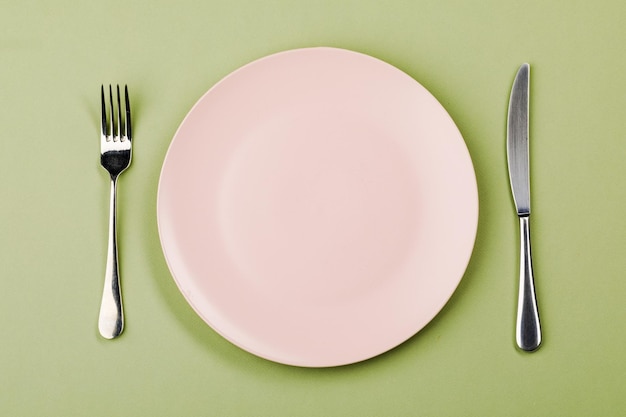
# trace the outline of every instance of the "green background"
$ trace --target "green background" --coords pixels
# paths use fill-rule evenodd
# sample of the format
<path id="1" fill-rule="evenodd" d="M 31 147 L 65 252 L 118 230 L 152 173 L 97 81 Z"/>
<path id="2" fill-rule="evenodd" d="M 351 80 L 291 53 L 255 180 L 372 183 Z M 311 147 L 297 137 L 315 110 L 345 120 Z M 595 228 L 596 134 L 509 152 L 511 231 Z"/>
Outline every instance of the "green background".
<path id="1" fill-rule="evenodd" d="M 0 266 L 0 416 L 623 416 L 626 412 L 625 372 L 626 219 L 623 214 L 626 201 L 626 53 L 626 7 L 622 1 L 463 1 L 433 0 L 341 1 L 68 1 L 0 0 Z M 361 364 L 329 369 L 303 369 L 276 364 L 248 354 L 221 338 L 196 316 L 177 289 L 166 266 L 158 239 L 155 206 L 159 173 L 167 148 L 180 122 L 198 98 L 223 76 L 254 59 L 286 49 L 322 45 L 351 49 L 378 57 L 405 71 L 429 89 L 448 110 L 464 136 L 474 162 L 479 187 L 480 219 L 477 240 L 471 263 L 456 293 L 438 317 L 415 337 L 390 352 Z M 510 87 L 519 64 L 531 62 L 531 159 L 535 276 L 544 329 L 544 346 L 533 354 L 518 352 L 513 344 L 518 267 L 518 225 L 509 191 L 505 151 L 506 116 Z M 96 327 L 105 262 L 109 182 L 99 163 L 99 87 L 112 82 L 129 84 L 134 114 L 134 157 L 132 167 L 119 179 L 120 256 L 127 324 L 123 337 L 110 342 L 99 337 Z"/>

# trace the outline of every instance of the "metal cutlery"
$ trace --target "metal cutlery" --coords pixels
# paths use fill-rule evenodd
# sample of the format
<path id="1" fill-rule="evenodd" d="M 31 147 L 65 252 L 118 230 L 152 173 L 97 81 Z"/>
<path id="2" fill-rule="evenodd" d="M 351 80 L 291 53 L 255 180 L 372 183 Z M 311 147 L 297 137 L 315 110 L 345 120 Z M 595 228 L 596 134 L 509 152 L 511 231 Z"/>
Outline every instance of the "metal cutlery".
<path id="1" fill-rule="evenodd" d="M 531 251 L 530 228 L 530 191 L 529 168 L 529 96 L 530 66 L 526 62 L 519 68 L 512 87 L 509 103 L 507 133 L 507 153 L 508 165 L 511 188 L 520 225 L 520 274 L 516 331 L 516 341 L 519 348 L 525 351 L 534 351 L 540 346 L 542 339 L 540 322 L 535 291 Z"/>
<path id="2" fill-rule="evenodd" d="M 114 102 L 112 87 L 109 85 L 109 111 L 107 116 L 107 110 L 104 85 L 101 89 L 101 165 L 109 173 L 111 182 L 110 201 L 109 235 L 104 287 L 98 323 L 99 331 L 104 338 L 113 339 L 122 333 L 124 325 L 124 318 L 121 293 L 117 246 L 117 218 L 116 214 L 117 202 L 116 192 L 118 176 L 130 165 L 132 154 L 132 139 L 130 107 L 128 89 L 124 86 L 124 96 L 125 110 L 123 114 L 120 97 L 120 89 L 118 84 L 117 89 L 116 102 Z"/>

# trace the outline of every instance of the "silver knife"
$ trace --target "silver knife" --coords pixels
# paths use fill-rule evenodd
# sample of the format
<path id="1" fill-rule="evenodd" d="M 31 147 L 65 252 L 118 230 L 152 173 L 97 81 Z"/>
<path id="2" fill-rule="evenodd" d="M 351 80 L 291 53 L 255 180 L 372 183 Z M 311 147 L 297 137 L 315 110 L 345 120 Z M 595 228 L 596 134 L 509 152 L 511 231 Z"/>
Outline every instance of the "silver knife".
<path id="1" fill-rule="evenodd" d="M 512 87 L 509 103 L 507 133 L 507 154 L 510 182 L 517 213 L 520 223 L 520 275 L 516 331 L 516 341 L 519 348 L 525 351 L 534 351 L 540 346 L 542 339 L 540 322 L 535 291 L 531 252 L 530 229 L 529 221 L 530 217 L 529 146 L 528 142 L 529 122 L 529 93 L 530 65 L 526 63 L 519 68 Z"/>

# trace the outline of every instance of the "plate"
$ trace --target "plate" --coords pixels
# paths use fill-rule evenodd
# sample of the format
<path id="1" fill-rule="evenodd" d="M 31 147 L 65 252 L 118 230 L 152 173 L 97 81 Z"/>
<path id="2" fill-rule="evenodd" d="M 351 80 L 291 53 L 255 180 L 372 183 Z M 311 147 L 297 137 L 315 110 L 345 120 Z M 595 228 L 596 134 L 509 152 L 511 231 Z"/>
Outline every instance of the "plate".
<path id="1" fill-rule="evenodd" d="M 159 182 L 157 212 L 160 240 L 170 271 L 187 302 L 209 326 L 240 348 L 272 361 L 304 367 L 328 367 L 358 362 L 388 351 L 416 334 L 441 310 L 458 286 L 471 256 L 477 228 L 478 204 L 475 174 L 465 142 L 449 114 L 427 90 L 402 71 L 382 61 L 360 53 L 334 48 L 305 48 L 278 53 L 253 62 L 233 72 L 208 91 L 189 112 L 178 129 L 166 155 Z"/>

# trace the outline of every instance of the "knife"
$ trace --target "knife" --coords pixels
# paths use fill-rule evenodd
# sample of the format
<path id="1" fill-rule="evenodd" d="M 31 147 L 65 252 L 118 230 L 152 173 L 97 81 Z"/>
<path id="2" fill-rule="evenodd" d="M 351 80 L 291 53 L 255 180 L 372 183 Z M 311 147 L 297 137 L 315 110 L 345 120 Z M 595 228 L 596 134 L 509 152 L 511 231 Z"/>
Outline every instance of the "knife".
<path id="1" fill-rule="evenodd" d="M 516 331 L 516 341 L 519 348 L 525 351 L 534 351 L 540 346 L 542 338 L 540 322 L 535 292 L 531 252 L 530 229 L 530 195 L 528 134 L 529 130 L 529 93 L 530 65 L 526 63 L 519 68 L 512 87 L 509 104 L 507 131 L 507 157 L 511 189 L 520 225 L 520 275 Z"/>

